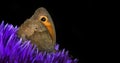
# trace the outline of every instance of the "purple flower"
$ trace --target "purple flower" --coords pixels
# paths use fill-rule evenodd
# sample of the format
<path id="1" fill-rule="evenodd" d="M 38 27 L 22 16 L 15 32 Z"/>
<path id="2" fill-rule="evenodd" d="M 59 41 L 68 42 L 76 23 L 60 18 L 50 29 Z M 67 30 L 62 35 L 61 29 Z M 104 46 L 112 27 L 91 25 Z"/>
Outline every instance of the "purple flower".
<path id="1" fill-rule="evenodd" d="M 61 50 L 59 50 L 59 46 L 58 43 L 55 47 L 55 49 L 58 51 L 54 53 L 39 52 L 36 46 L 36 45 L 31 44 L 30 41 L 22 42 L 22 39 L 17 37 L 16 32 L 18 29 L 16 25 L 15 27 L 11 24 L 6 24 L 5 26 L 4 21 L 2 21 L 2 23 L 0 25 L 0 63 L 77 63 L 78 61 L 77 59 L 73 59 L 70 57 L 69 56 L 68 51 L 65 51 L 65 49 Z"/>

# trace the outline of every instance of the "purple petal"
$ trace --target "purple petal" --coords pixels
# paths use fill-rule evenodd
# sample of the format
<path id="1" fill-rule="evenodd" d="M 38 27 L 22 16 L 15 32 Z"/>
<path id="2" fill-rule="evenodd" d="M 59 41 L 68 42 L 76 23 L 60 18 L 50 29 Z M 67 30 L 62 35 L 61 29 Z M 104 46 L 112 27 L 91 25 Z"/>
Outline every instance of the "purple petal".
<path id="1" fill-rule="evenodd" d="M 2 21 L 2 23 L 0 25 L 0 63 L 77 63 L 78 61 L 78 59 L 71 59 L 71 57 L 69 57 L 68 51 L 64 51 L 66 50 L 64 49 L 60 51 L 59 48 L 59 44 L 57 44 L 56 43 L 55 48 L 57 52 L 48 53 L 46 52 L 42 52 L 38 51 L 38 49 L 35 44 L 33 44 L 29 41 L 22 42 L 22 38 L 18 38 L 16 33 L 18 29 L 16 25 L 15 28 L 12 24 L 8 24 L 4 25 L 4 21 Z"/>

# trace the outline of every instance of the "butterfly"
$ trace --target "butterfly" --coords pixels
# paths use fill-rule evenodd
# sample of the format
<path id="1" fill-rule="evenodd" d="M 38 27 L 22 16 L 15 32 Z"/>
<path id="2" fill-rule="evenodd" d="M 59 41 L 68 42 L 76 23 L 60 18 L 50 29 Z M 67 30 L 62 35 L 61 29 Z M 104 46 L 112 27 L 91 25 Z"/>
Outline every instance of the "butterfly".
<path id="1" fill-rule="evenodd" d="M 36 44 L 39 50 L 42 51 L 51 52 L 55 51 L 55 48 L 54 47 L 56 43 L 56 36 L 54 24 L 52 19 L 49 13 L 44 7 L 39 7 L 41 8 L 38 8 L 30 18 L 25 20 L 23 24 L 22 23 L 18 29 L 17 33 L 18 37 L 20 37 L 24 40 L 22 41 L 29 40 L 32 42 L 30 43 Z"/>

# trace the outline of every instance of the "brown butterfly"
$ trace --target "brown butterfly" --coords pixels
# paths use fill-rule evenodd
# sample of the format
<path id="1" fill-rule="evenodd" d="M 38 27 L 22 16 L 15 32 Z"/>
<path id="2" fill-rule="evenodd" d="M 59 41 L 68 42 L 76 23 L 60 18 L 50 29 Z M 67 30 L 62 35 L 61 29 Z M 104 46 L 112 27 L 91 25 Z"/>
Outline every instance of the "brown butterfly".
<path id="1" fill-rule="evenodd" d="M 55 28 L 51 17 L 48 12 L 44 7 L 41 7 L 37 9 L 31 18 L 27 19 L 19 28 L 17 32 L 19 38 L 20 36 L 25 42 L 25 40 L 29 40 L 34 44 L 36 44 L 39 50 L 42 51 L 52 52 L 56 50 L 55 49 L 54 47 L 56 43 L 56 37 Z"/>

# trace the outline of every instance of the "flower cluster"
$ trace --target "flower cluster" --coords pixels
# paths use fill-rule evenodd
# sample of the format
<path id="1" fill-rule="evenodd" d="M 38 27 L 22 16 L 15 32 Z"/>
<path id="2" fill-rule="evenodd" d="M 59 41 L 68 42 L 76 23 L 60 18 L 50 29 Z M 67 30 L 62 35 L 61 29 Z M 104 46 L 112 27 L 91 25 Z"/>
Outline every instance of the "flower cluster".
<path id="1" fill-rule="evenodd" d="M 58 43 L 55 47 L 55 49 L 58 51 L 54 53 L 50 53 L 42 52 L 38 51 L 37 47 L 35 47 L 37 46 L 30 43 L 32 42 L 28 41 L 22 42 L 22 39 L 17 37 L 16 30 L 17 32 L 18 28 L 16 25 L 15 27 L 11 24 L 4 24 L 4 21 L 2 21 L 2 23 L 0 25 L 0 63 L 77 63 L 78 61 L 77 59 L 73 59 L 69 56 L 68 51 L 65 51 L 65 49 L 61 50 L 59 50 L 59 46 Z"/>

